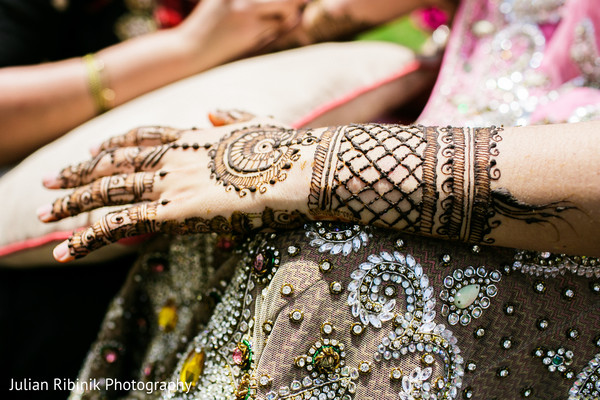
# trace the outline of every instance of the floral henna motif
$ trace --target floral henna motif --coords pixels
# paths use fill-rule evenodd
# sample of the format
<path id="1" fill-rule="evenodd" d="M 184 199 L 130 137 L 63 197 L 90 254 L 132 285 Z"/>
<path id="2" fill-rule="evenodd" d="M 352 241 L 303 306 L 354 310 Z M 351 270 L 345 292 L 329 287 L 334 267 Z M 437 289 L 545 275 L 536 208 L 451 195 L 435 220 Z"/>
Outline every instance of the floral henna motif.
<path id="1" fill-rule="evenodd" d="M 233 189 L 239 193 L 240 197 L 244 196 L 251 192 L 265 193 L 269 185 L 285 180 L 293 162 L 300 158 L 298 145 L 311 145 L 317 141 L 310 131 L 298 131 L 275 126 L 263 126 L 259 125 L 240 129 L 232 132 L 218 143 L 210 147 L 209 155 L 211 159 L 209 166 L 212 177 L 225 186 L 228 190 Z"/>

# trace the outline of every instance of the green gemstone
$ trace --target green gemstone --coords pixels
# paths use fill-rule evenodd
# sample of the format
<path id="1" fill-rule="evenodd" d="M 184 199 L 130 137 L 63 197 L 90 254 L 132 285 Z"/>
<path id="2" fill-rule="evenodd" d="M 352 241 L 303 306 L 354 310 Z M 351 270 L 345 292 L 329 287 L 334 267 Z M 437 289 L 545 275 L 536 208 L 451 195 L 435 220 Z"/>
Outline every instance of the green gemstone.
<path id="1" fill-rule="evenodd" d="M 464 287 L 458 290 L 455 295 L 453 303 L 457 308 L 462 309 L 469 307 L 470 305 L 474 303 L 478 296 L 480 291 L 480 285 L 476 284 L 472 284 Z"/>
<path id="2" fill-rule="evenodd" d="M 562 365 L 564 360 L 562 356 L 556 355 L 552 358 L 552 364 L 556 366 Z"/>

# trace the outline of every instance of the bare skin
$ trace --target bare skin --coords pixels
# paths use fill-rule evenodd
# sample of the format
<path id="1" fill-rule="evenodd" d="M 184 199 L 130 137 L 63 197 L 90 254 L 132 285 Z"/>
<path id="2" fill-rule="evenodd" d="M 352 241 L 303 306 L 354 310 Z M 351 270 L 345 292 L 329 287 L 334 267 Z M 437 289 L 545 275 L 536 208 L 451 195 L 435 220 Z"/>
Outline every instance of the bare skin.
<path id="1" fill-rule="evenodd" d="M 152 90 L 231 60 L 262 47 L 297 23 L 304 0 L 269 0 L 265 1 L 245 0 L 206 0 L 201 2 L 181 25 L 174 28 L 139 37 L 99 51 L 95 58 L 104 65 L 103 78 L 116 95 L 111 106 L 117 106 Z M 86 68 L 80 57 L 61 61 L 31 66 L 8 67 L 0 69 L 0 85 L 2 92 L 0 99 L 0 120 L 2 124 L 0 131 L 0 166 L 14 163 L 33 151 L 96 115 L 97 109 L 88 86 Z"/>
<path id="2" fill-rule="evenodd" d="M 378 0 L 317 0 L 309 3 L 303 13 L 301 21 L 293 30 L 279 38 L 267 48 L 285 48 L 325 41 L 334 40 L 348 36 L 390 21 L 412 12 L 418 8 L 435 6 L 446 11 L 449 15 L 453 15 L 457 5 L 457 1 L 451 0 L 408 0 L 400 1 Z"/>
<path id="3" fill-rule="evenodd" d="M 308 220 L 329 220 L 350 221 L 446 239 L 534 250 L 597 256 L 600 232 L 600 162 L 594 154 L 600 139 L 597 122 L 534 127 L 470 129 L 367 124 L 296 131 L 269 120 L 253 120 L 210 129 L 181 131 L 164 128 L 138 129 L 103 144 L 90 162 L 67 168 L 43 181 L 48 188 L 74 188 L 74 193 L 39 209 L 41 221 L 49 222 L 105 205 L 122 204 L 128 206 L 124 210 L 110 214 L 56 247 L 54 255 L 58 261 L 66 262 L 122 238 L 157 231 L 174 233 L 225 232 L 247 233 L 255 230 L 293 228 Z M 232 122 L 236 118 L 229 116 L 215 120 Z"/>

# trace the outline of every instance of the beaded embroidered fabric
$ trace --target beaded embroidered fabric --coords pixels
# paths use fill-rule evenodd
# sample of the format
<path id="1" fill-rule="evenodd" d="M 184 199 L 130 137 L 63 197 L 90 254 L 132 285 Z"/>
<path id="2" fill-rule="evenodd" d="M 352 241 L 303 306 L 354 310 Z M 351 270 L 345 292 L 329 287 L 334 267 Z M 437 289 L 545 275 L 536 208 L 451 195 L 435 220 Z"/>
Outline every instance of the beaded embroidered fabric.
<path id="1" fill-rule="evenodd" d="M 71 393 L 71 399 L 125 398 L 130 399 L 345 399 L 600 399 L 600 266 L 597 259 L 459 244 L 417 237 L 380 229 L 315 222 L 300 230 L 256 235 L 232 251 L 228 240 L 211 235 L 179 237 L 161 247 L 152 242 L 139 259 L 120 295 L 113 301 L 98 338 L 82 369 L 80 380 L 95 378 L 190 384 L 189 394 L 180 390 Z M 596 89 L 599 63 L 595 27 L 598 22 L 596 0 L 464 0 L 458 12 L 438 83 L 420 121 L 425 124 L 488 126 L 597 119 L 600 97 Z"/>
<path id="2" fill-rule="evenodd" d="M 457 245 L 355 226 L 315 223 L 300 231 L 258 235 L 231 254 L 226 263 L 214 236 L 192 236 L 178 239 L 163 251 L 150 252 L 141 257 L 122 293 L 113 301 L 98 341 L 88 357 L 80 379 L 105 378 L 194 383 L 189 393 L 174 390 L 147 394 L 144 390 L 128 393 L 124 398 L 203 399 L 341 399 L 425 398 L 434 399 L 471 398 L 598 398 L 598 359 L 600 352 L 600 281 L 568 271 L 554 278 L 527 273 L 515 267 L 513 250 Z M 71 399 L 101 399 L 101 393 L 73 393 Z M 108 391 L 108 398 L 119 398 L 118 392 Z"/>

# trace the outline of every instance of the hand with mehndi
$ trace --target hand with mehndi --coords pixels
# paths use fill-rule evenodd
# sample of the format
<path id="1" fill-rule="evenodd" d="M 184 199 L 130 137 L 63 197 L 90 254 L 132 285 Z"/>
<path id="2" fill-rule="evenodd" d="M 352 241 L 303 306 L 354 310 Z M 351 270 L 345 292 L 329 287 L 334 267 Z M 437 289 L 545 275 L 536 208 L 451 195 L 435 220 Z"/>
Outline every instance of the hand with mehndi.
<path id="1" fill-rule="evenodd" d="M 600 139 L 595 123 L 516 128 L 468 128 L 411 126 L 388 124 L 354 124 L 336 127 L 293 130 L 267 119 L 259 120 L 246 113 L 231 112 L 212 115 L 211 120 L 218 127 L 201 130 L 182 130 L 160 127 L 139 128 L 103 143 L 90 161 L 66 168 L 43 183 L 49 188 L 73 188 L 72 193 L 40 208 L 38 214 L 42 221 L 49 222 L 104 206 L 125 205 L 125 209 L 109 213 L 88 228 L 78 232 L 54 250 L 57 261 L 67 262 L 120 239 L 153 232 L 180 234 L 208 232 L 245 234 L 258 230 L 300 228 L 306 221 L 321 219 L 347 221 L 439 238 L 525 249 L 598 256 L 597 239 L 600 235 L 600 222 L 592 218 L 600 208 L 600 185 L 589 185 L 599 179 L 592 172 L 600 169 L 600 164 L 594 150 Z M 570 169 L 556 159 L 571 152 L 580 156 L 569 160 Z M 524 169 L 530 168 L 531 162 L 546 166 L 522 178 Z M 586 133 L 578 143 L 570 139 L 574 131 Z M 544 148 L 534 145 L 542 141 L 548 144 Z"/>
<path id="2" fill-rule="evenodd" d="M 91 251 L 120 239 L 158 231 L 179 234 L 203 232 L 235 232 L 242 233 L 268 225 L 275 228 L 292 224 L 294 216 L 283 211 L 265 210 L 270 204 L 289 200 L 294 191 L 286 180 L 291 164 L 300 160 L 298 147 L 314 145 L 314 139 L 309 132 L 300 133 L 267 119 L 255 119 L 249 114 L 235 111 L 216 113 L 209 116 L 214 125 L 227 125 L 208 129 L 180 130 L 162 127 L 143 127 L 110 139 L 93 151 L 94 157 L 89 161 L 65 168 L 58 175 L 44 179 L 44 185 L 49 188 L 74 188 L 70 194 L 38 209 L 38 217 L 46 223 L 101 207 L 115 205 L 127 205 L 123 210 L 109 213 L 87 229 L 74 233 L 72 237 L 55 248 L 54 255 L 58 261 L 65 262 L 85 255 Z"/>

